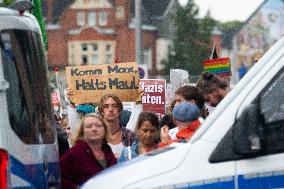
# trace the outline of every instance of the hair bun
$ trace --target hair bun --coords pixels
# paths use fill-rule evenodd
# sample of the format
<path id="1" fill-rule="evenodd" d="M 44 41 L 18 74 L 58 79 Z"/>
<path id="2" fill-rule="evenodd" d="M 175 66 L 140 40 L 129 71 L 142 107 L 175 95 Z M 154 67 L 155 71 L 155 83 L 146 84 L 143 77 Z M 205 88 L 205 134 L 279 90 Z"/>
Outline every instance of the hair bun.
<path id="1" fill-rule="evenodd" d="M 211 80 L 213 78 L 214 74 L 207 72 L 206 72 L 202 74 L 202 78 L 205 80 Z"/>

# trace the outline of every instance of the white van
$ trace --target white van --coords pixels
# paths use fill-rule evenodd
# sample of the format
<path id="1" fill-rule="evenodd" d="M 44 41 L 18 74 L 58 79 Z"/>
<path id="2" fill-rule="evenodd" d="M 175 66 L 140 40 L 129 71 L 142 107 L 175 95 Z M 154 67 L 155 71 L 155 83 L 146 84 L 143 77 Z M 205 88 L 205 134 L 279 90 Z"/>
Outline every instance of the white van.
<path id="1" fill-rule="evenodd" d="M 91 179 L 82 186 L 83 189 L 99 188 L 102 189 L 119 189 L 178 188 L 182 189 L 189 188 L 246 188 L 262 189 L 271 188 L 284 188 L 284 68 L 284 37 L 267 52 L 223 100 L 194 135 L 188 143 L 179 143 L 173 144 L 165 149 L 148 154 L 134 159 L 105 171 Z"/>
<path id="2" fill-rule="evenodd" d="M 47 80 L 47 66 L 42 41 L 40 28 L 34 16 L 26 12 L 4 8 L 0 8 L 0 189 L 13 188 L 32 188 L 36 189 L 55 188 L 60 188 L 60 178 L 58 156 L 58 150 L 56 142 L 56 132 L 54 126 L 54 120 L 50 100 L 50 95 Z"/>

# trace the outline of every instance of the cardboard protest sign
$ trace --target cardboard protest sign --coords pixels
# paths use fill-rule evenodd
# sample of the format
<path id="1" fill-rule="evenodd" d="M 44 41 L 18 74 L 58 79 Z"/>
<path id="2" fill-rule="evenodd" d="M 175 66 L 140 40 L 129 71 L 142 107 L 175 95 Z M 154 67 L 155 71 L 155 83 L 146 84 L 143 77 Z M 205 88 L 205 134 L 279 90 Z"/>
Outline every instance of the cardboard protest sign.
<path id="1" fill-rule="evenodd" d="M 86 66 L 66 67 L 66 71 L 68 88 L 74 93 L 70 96 L 70 100 L 75 103 L 79 104 L 88 103 L 99 103 L 100 98 L 104 95 L 112 93 L 116 95 L 123 101 L 135 101 L 139 97 L 137 90 L 139 86 L 139 79 L 137 63 L 131 63 L 107 64 L 96 65 L 90 66 Z"/>
<path id="2" fill-rule="evenodd" d="M 222 76 L 229 76 L 231 75 L 231 71 L 230 62 L 229 58 L 219 58 L 217 59 L 212 59 L 204 61 L 203 64 L 204 69 L 209 72 L 215 74 Z"/>
<path id="3" fill-rule="evenodd" d="M 150 111 L 156 113 L 160 118 L 165 115 L 165 96 L 166 90 L 165 85 L 166 87 L 166 81 L 161 79 L 141 79 L 140 82 L 140 86 L 144 93 L 141 99 L 143 106 L 143 111 Z"/>

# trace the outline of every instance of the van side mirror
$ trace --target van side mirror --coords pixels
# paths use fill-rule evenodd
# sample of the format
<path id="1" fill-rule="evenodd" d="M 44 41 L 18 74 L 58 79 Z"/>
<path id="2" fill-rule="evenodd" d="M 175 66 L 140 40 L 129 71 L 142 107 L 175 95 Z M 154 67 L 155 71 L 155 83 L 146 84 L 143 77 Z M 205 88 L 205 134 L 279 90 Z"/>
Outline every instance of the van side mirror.
<path id="1" fill-rule="evenodd" d="M 263 145 L 265 138 L 263 117 L 259 111 L 258 105 L 256 104 L 251 104 L 244 110 L 239 118 L 238 118 L 233 126 L 233 144 L 234 152 L 238 155 L 240 155 L 248 157 L 253 157 L 258 155 L 262 153 L 264 149 L 263 150 Z"/>

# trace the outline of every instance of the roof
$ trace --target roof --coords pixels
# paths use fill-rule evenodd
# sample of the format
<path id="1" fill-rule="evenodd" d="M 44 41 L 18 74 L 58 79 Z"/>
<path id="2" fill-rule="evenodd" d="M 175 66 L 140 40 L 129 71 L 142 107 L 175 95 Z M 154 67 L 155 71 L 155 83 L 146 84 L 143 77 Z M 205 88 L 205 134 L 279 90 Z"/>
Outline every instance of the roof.
<path id="1" fill-rule="evenodd" d="M 53 23 L 57 23 L 58 22 L 60 17 L 64 10 L 70 6 L 75 0 L 56 0 L 54 1 L 53 12 Z M 43 1 L 42 0 L 42 4 L 43 14 L 45 16 L 47 16 L 47 0 Z M 115 0 L 109 0 L 109 1 L 113 5 Z"/>
<path id="2" fill-rule="evenodd" d="M 141 6 L 142 8 L 142 15 L 143 19 L 142 22 L 146 24 L 152 23 L 151 22 L 151 21 L 156 19 L 162 17 L 167 9 L 171 2 L 176 0 L 142 0 Z M 53 12 L 53 23 L 57 23 L 58 22 L 60 17 L 64 10 L 72 4 L 75 0 L 56 0 L 54 1 Z M 46 18 L 47 14 L 47 0 L 43 1 L 42 2 L 43 14 Z M 135 15 L 135 1 L 131 0 L 131 16 L 134 17 Z M 110 3 L 115 4 L 115 0 L 109 0 Z"/>
<path id="3" fill-rule="evenodd" d="M 142 0 L 141 3 L 141 8 L 142 20 L 143 24 L 148 24 L 152 23 L 152 20 L 158 19 L 162 17 L 170 4 L 172 0 Z M 131 1 L 131 10 L 130 10 L 132 19 L 134 16 L 135 18 L 135 0 Z"/>
<path id="4" fill-rule="evenodd" d="M 54 4 L 52 12 L 53 16 L 53 23 L 57 23 L 59 20 L 60 15 L 62 14 L 64 10 L 72 4 L 75 0 L 57 0 L 53 2 L 55 3 Z M 47 1 L 45 0 L 46 1 L 42 1 L 42 9 L 43 9 L 42 11 L 45 18 L 47 15 Z"/>

